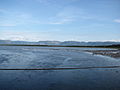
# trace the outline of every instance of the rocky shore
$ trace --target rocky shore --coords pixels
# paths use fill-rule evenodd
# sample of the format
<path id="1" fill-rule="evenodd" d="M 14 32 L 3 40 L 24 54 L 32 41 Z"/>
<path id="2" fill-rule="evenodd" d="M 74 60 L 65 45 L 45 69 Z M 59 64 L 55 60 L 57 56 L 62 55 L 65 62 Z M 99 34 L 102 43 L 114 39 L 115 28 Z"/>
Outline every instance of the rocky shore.
<path id="1" fill-rule="evenodd" d="M 84 51 L 89 52 L 93 54 L 94 55 L 100 55 L 109 56 L 115 58 L 120 58 L 120 50 L 86 50 Z"/>

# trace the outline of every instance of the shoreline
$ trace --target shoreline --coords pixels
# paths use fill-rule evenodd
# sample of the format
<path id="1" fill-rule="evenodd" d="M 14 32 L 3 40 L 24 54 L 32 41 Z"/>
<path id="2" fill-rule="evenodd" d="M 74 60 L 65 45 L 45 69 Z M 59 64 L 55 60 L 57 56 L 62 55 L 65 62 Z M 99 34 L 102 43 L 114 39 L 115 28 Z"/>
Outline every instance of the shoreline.
<path id="1" fill-rule="evenodd" d="M 120 45 L 115 45 L 101 46 L 82 46 L 68 45 L 34 45 L 30 44 L 32 45 L 28 44 L 0 44 L 0 46 L 24 46 L 37 47 L 70 47 L 83 48 L 107 48 L 116 49 L 120 50 Z"/>
<path id="2" fill-rule="evenodd" d="M 99 55 L 108 56 L 114 58 L 120 58 L 120 46 L 119 45 L 117 46 L 69 46 L 55 45 L 33 45 L 19 44 L 0 44 L 0 46 L 24 46 L 37 47 L 69 47 L 82 48 L 104 48 L 109 49 L 107 48 L 112 49 L 114 50 L 82 50 L 85 52 L 89 52 L 93 54 L 94 55 Z"/>
<path id="3" fill-rule="evenodd" d="M 108 56 L 114 58 L 120 58 L 120 50 L 84 50 L 85 52 L 89 52 L 93 54 L 94 55 L 99 55 Z"/>

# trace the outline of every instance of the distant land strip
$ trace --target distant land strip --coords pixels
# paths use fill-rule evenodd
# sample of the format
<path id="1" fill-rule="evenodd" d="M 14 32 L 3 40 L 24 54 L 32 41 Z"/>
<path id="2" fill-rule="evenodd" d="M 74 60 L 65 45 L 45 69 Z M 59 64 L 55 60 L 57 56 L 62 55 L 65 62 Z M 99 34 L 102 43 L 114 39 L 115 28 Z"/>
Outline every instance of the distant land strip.
<path id="1" fill-rule="evenodd" d="M 71 68 L 14 68 L 16 69 L 10 68 L 7 69 L 3 68 L 5 69 L 1 68 L 0 70 L 73 70 L 77 69 L 75 70 L 80 69 L 91 69 L 104 68 L 120 68 L 120 66 L 103 66 L 99 67 L 95 66 L 97 67 L 85 67 Z"/>
<path id="2" fill-rule="evenodd" d="M 67 46 L 63 45 L 35 45 L 21 44 L 0 44 L 0 46 L 31 46 L 44 47 L 80 47 L 93 48 L 115 48 L 120 49 L 120 45 L 108 45 L 102 46 L 104 45 L 100 46 L 81 46 L 71 45 Z"/>

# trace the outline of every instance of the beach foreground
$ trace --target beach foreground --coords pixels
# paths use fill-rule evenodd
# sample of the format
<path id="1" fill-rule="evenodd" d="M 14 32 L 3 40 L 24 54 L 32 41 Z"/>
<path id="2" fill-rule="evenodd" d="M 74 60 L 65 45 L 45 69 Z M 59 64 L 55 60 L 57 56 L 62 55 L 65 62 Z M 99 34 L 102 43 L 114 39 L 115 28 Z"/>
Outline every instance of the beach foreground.
<path id="1" fill-rule="evenodd" d="M 109 50 L 113 50 L 110 52 L 112 52 L 117 49 L 94 48 L 82 48 L 62 47 L 43 47 L 15 46 L 0 46 L 0 69 L 22 69 L 20 70 L 0 70 L 0 90 L 51 90 L 120 90 L 120 68 L 114 66 L 120 66 L 120 59 L 118 58 L 112 58 L 107 56 L 95 55 L 92 54 L 87 52 L 88 50 L 92 51 L 93 50 L 97 50 L 95 51 L 101 50 L 101 53 L 104 49 L 105 51 Z M 38 69 L 39 68 L 82 68 L 80 69 L 67 69 L 57 70 L 53 69 L 49 70 L 21 70 L 24 69 L 32 69 L 34 68 Z M 84 68 L 86 67 L 97 67 L 95 68 Z M 107 67 L 105 68 L 96 68 L 98 67 Z"/>

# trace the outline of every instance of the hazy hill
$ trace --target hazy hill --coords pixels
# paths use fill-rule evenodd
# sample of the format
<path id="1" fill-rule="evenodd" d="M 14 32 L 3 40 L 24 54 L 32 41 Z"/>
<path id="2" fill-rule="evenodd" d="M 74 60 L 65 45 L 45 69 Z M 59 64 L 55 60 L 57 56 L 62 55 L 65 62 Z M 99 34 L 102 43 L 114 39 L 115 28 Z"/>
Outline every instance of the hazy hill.
<path id="1" fill-rule="evenodd" d="M 21 41 L 16 41 L 4 40 L 0 40 L 0 44 L 21 44 L 34 45 L 57 45 L 70 46 L 101 46 L 105 45 L 103 46 L 108 45 L 113 45 L 120 44 L 120 42 L 112 42 L 108 41 L 102 42 L 98 41 L 100 42 L 85 42 L 71 41 L 66 41 L 62 42 L 58 41 L 41 41 L 35 42 Z"/>

